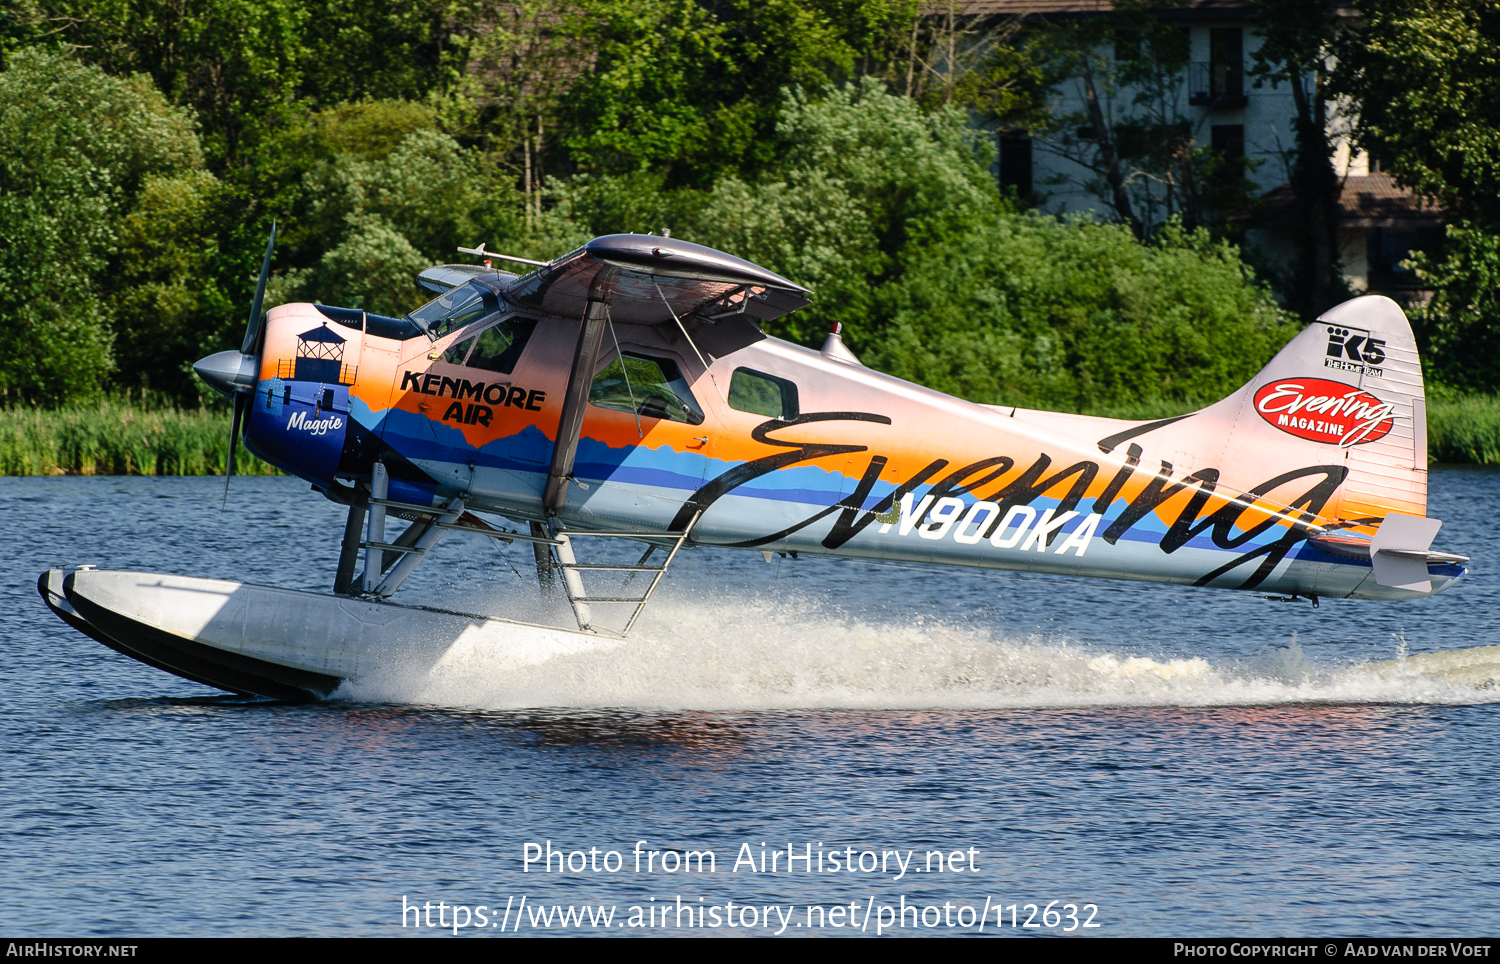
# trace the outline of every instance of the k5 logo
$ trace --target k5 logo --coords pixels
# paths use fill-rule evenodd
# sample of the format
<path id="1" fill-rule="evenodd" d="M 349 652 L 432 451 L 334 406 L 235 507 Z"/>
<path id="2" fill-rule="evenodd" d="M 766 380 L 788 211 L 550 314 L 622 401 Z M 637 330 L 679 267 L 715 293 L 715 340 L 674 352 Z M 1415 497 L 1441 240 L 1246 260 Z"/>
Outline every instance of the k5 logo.
<path id="1" fill-rule="evenodd" d="M 1327 330 L 1329 334 L 1329 339 L 1326 353 L 1329 358 L 1346 358 L 1351 361 L 1374 365 L 1382 364 L 1386 357 L 1384 340 L 1370 338 L 1367 332 L 1329 326 Z"/>

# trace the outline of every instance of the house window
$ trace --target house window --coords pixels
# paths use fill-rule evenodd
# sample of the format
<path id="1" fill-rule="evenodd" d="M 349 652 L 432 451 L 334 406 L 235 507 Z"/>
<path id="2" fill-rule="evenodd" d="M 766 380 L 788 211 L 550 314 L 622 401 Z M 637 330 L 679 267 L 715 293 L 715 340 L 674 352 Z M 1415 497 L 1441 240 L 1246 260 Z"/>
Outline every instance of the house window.
<path id="1" fill-rule="evenodd" d="M 1244 125 L 1212 125 L 1211 130 L 1211 148 L 1227 160 L 1239 160 L 1245 156 L 1244 133 Z"/>
<path id="2" fill-rule="evenodd" d="M 1243 78 L 1243 30 L 1239 28 L 1211 28 L 1210 33 L 1210 58 L 1207 62 L 1197 61 L 1190 64 L 1189 81 L 1189 104 L 1217 109 L 1232 109 L 1246 106 Z"/>
<path id="3" fill-rule="evenodd" d="M 1417 232 L 1382 228 L 1372 228 L 1367 231 L 1367 263 L 1370 274 L 1377 280 L 1378 276 L 1395 276 L 1414 277 L 1410 269 L 1402 266 L 1402 262 L 1409 258 L 1413 249 L 1417 244 Z"/>
<path id="4" fill-rule="evenodd" d="M 1243 96 L 1243 30 L 1239 28 L 1212 28 L 1210 32 L 1210 93 L 1213 98 Z"/>
<path id="5" fill-rule="evenodd" d="M 1211 130 L 1211 146 L 1217 161 L 1212 168 L 1210 179 L 1214 188 L 1235 190 L 1245 176 L 1244 125 L 1212 125 Z"/>
<path id="6" fill-rule="evenodd" d="M 999 183 L 1002 188 L 1014 188 L 1017 195 L 1023 197 L 1031 193 L 1033 188 L 1032 142 L 1030 138 L 1017 136 L 1002 136 L 1000 140 Z"/>

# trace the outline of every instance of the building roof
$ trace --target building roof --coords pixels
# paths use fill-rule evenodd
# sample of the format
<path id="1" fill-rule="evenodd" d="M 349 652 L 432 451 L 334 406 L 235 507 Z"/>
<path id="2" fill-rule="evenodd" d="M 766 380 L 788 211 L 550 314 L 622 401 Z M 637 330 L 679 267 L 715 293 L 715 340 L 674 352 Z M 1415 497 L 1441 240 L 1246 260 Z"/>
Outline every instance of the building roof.
<path id="1" fill-rule="evenodd" d="M 1075 17 L 1111 13 L 1114 8 L 1110 0 L 925 0 L 925 13 L 930 16 L 947 15 L 951 4 L 954 15 L 968 18 L 1017 17 L 1032 15 Z M 1251 0 L 1170 0 L 1148 8 L 1164 19 L 1201 20 L 1248 20 L 1254 15 Z M 1358 17 L 1357 11 L 1352 3 L 1339 1 L 1334 6 L 1334 16 L 1342 19 Z"/>
<path id="2" fill-rule="evenodd" d="M 1446 212 L 1431 202 L 1396 184 L 1388 173 L 1374 173 L 1366 175 L 1352 175 L 1345 178 L 1339 198 L 1340 226 L 1366 228 L 1411 229 L 1440 226 L 1446 222 Z M 1284 221 L 1298 203 L 1289 183 L 1284 183 L 1262 195 L 1262 221 Z"/>
<path id="3" fill-rule="evenodd" d="M 1068 15 L 1072 16 L 1109 13 L 1113 11 L 1111 0 L 952 0 L 954 13 L 959 16 L 974 17 L 1042 15 Z M 1157 8 L 1160 13 L 1169 17 L 1247 18 L 1252 9 L 1249 0 L 1182 0 L 1182 2 L 1163 5 Z M 928 15 L 939 15 L 948 13 L 949 5 L 945 0 L 927 0 Z"/>

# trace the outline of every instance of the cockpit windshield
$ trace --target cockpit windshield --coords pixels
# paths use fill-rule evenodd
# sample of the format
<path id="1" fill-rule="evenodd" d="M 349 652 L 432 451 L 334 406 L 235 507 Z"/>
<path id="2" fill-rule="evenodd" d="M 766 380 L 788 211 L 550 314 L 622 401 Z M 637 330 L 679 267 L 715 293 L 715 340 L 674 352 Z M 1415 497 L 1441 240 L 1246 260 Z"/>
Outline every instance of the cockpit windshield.
<path id="1" fill-rule="evenodd" d="M 498 310 L 500 306 L 498 297 L 491 289 L 477 282 L 471 281 L 446 292 L 406 316 L 424 330 L 430 339 L 435 341 L 447 334 L 482 318 Z"/>

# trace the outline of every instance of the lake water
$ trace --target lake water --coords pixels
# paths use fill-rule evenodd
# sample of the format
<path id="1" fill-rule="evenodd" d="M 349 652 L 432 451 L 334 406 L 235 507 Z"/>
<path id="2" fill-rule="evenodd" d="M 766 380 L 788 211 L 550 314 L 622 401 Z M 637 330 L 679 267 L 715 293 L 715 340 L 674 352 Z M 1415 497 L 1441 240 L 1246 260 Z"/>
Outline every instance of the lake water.
<path id="1" fill-rule="evenodd" d="M 476 663 L 307 706 L 233 700 L 119 656 L 61 624 L 35 594 L 35 577 L 48 566 L 85 563 L 322 589 L 331 584 L 342 512 L 291 478 L 235 478 L 227 511 L 215 478 L 0 478 L 5 672 L 0 678 L 0 919 L 10 933 L 73 935 L 721 934 L 973 933 L 1000 934 L 1218 935 L 1485 934 L 1500 926 L 1499 694 L 1417 676 L 1377 679 L 1359 666 L 1412 654 L 1500 643 L 1496 471 L 1434 469 L 1430 513 L 1446 521 L 1435 548 L 1472 554 L 1471 577 L 1444 595 L 1413 603 L 1278 603 L 1246 594 L 862 563 L 712 550 L 684 551 L 629 644 L 502 675 Z M 533 617 L 547 609 L 529 572 L 530 550 L 452 537 L 427 560 L 397 598 Z"/>

